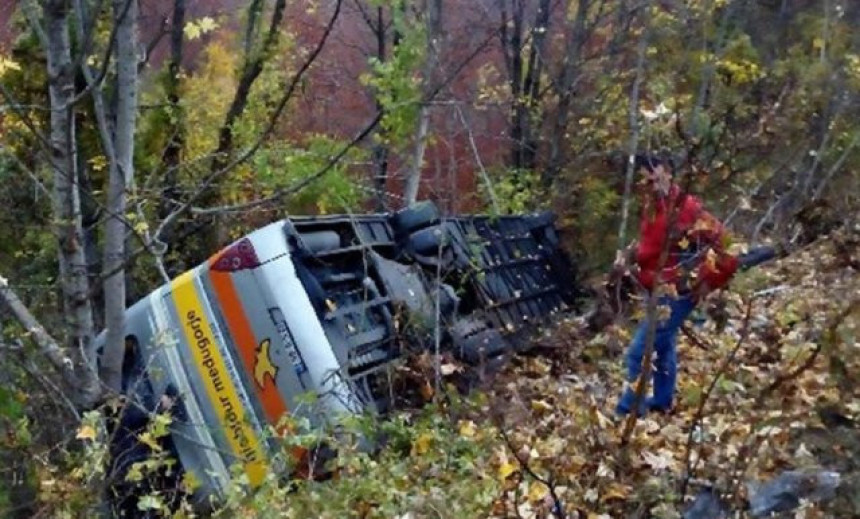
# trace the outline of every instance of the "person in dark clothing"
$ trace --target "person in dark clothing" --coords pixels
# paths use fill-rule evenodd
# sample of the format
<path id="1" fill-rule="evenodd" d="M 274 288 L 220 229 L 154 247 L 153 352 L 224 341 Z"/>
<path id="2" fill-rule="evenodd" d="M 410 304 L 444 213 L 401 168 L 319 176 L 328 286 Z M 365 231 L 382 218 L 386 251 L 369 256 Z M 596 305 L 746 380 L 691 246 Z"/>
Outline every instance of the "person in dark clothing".
<path id="1" fill-rule="evenodd" d="M 703 208 L 701 200 L 684 192 L 674 183 L 671 163 L 648 156 L 637 156 L 635 164 L 640 176 L 637 186 L 642 207 L 638 238 L 627 251 L 628 258 L 621 252 L 616 259 L 615 269 L 628 269 L 645 291 L 658 297 L 658 304 L 665 309 L 658 308 L 654 349 L 656 355 L 653 366 L 653 396 L 641 401 L 640 416 L 650 410 L 666 412 L 671 409 L 676 386 L 677 372 L 677 336 L 683 323 L 695 308 L 696 304 L 710 292 L 726 285 L 739 267 L 737 259 L 726 251 L 727 234 L 722 224 Z M 649 323 L 647 317 L 639 324 L 626 354 L 627 382 L 616 408 L 616 414 L 625 415 L 631 412 L 636 399 L 635 386 L 640 374 L 646 346 Z M 664 249 L 668 254 L 663 259 Z"/>
<path id="2" fill-rule="evenodd" d="M 173 467 L 162 466 L 153 472 L 144 472 L 143 477 L 140 481 L 132 481 L 127 478 L 135 463 L 143 462 L 154 458 L 158 453 L 149 445 L 141 440 L 141 435 L 145 433 L 155 415 L 170 412 L 174 409 L 179 396 L 176 387 L 169 384 L 160 399 L 156 402 L 144 392 L 138 392 L 132 402 L 127 400 L 121 411 L 112 433 L 109 448 L 111 463 L 111 499 L 114 514 L 118 517 L 149 517 L 148 513 L 138 509 L 139 498 L 158 491 L 169 509 L 174 509 L 180 498 L 179 488 L 182 474 L 176 462 Z M 168 434 L 157 439 L 159 450 L 168 458 L 179 460 L 171 438 Z"/>

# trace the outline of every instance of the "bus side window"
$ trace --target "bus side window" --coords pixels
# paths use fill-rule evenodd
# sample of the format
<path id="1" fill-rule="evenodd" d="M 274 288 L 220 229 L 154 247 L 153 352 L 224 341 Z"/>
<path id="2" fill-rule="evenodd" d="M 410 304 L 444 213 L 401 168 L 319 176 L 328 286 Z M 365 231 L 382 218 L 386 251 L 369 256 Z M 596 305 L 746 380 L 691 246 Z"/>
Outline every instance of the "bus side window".
<path id="1" fill-rule="evenodd" d="M 142 354 L 137 338 L 132 335 L 125 337 L 125 348 L 122 367 L 122 391 L 126 392 L 130 385 L 143 374 L 144 368 Z"/>

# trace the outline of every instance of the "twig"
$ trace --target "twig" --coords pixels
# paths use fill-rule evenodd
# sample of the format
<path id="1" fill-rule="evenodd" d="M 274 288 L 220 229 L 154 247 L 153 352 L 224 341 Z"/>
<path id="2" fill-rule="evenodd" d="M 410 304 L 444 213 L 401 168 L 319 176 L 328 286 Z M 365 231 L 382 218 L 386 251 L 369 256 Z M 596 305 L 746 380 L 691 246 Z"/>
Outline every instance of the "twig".
<path id="1" fill-rule="evenodd" d="M 384 115 L 381 111 L 352 141 L 344 146 L 322 169 L 289 187 L 278 190 L 267 198 L 241 204 L 211 208 L 205 208 L 193 206 L 204 190 L 220 175 L 245 161 L 258 150 L 274 125 L 274 120 L 270 119 L 270 126 L 252 147 L 247 150 L 244 154 L 222 170 L 215 172 L 201 184 L 201 189 L 180 207 L 173 211 L 159 226 L 153 235 L 157 240 L 164 231 L 164 229 L 183 213 L 190 208 L 193 213 L 203 215 L 224 212 L 235 212 L 259 207 L 279 200 L 286 196 L 298 192 L 306 186 L 322 177 L 335 166 L 340 159 L 351 149 L 369 135 L 381 121 Z M 425 103 L 432 101 L 440 91 L 458 77 L 461 71 L 486 48 L 498 31 L 491 32 L 457 68 L 443 81 L 432 90 L 427 98 L 421 101 Z"/>
<path id="2" fill-rule="evenodd" d="M 36 187 L 36 189 L 45 195 L 50 200 L 52 196 L 51 192 L 39 178 L 35 171 L 34 171 L 26 164 L 11 150 L 7 150 L 5 146 L 0 146 L 0 153 L 10 157 L 31 179 Z"/>
<path id="3" fill-rule="evenodd" d="M 278 119 L 295 92 L 306 72 L 315 61 L 329 37 L 338 18 L 342 4 L 342 0 L 337 0 L 333 13 L 329 20 L 319 41 L 309 56 L 292 78 L 285 92 L 278 101 L 276 107 L 269 116 L 265 127 L 254 143 L 236 158 L 222 167 L 215 170 L 203 180 L 195 193 L 187 200 L 165 218 L 153 234 L 154 239 L 158 240 L 164 231 L 180 216 L 193 207 L 193 204 L 205 194 L 209 188 L 216 184 L 220 177 L 242 164 L 255 154 L 274 130 Z M 300 182 L 299 189 L 303 188 L 306 183 Z M 209 213 L 216 213 L 224 211 L 213 210 Z M 378 122 L 378 116 L 370 129 Z M 323 170 L 328 172 L 329 165 Z M 316 174 L 308 178 L 315 179 Z"/>
<path id="4" fill-rule="evenodd" d="M 811 368 L 824 346 L 834 342 L 836 330 L 846 317 L 860 305 L 860 298 L 855 298 L 841 311 L 831 318 L 821 338 L 817 341 L 813 350 L 807 359 L 798 367 L 791 371 L 777 375 L 774 381 L 761 392 L 759 398 L 763 399 L 770 395 L 776 389 L 786 383 L 799 377 L 802 373 Z"/>
<path id="5" fill-rule="evenodd" d="M 754 299 L 750 298 L 747 303 L 741 332 L 734 346 L 717 370 L 712 380 L 701 398 L 689 428 L 687 438 L 685 449 L 685 476 L 682 482 L 679 494 L 679 499 L 683 500 L 686 493 L 693 470 L 692 463 L 692 447 L 694 432 L 700 425 L 703 421 L 705 407 L 717 383 L 733 362 L 740 348 L 748 336 L 750 329 L 749 325 L 752 312 L 752 308 Z"/>
<path id="6" fill-rule="evenodd" d="M 9 285 L 6 279 L 0 276 L 0 302 L 5 303 L 9 308 L 16 319 L 31 336 L 41 351 L 70 385 L 75 386 L 77 382 L 75 375 L 74 363 L 67 353 L 32 314 Z"/>
<path id="7" fill-rule="evenodd" d="M 321 169 L 291 186 L 279 189 L 267 197 L 249 202 L 210 208 L 191 207 L 192 213 L 202 215 L 242 211 L 265 205 L 279 200 L 291 194 L 298 192 L 311 183 L 322 177 L 340 162 L 340 161 L 349 151 L 370 134 L 381 120 L 383 114 L 379 113 L 353 140 L 343 146 Z M 155 235 L 158 236 L 159 231 L 164 227 L 164 221 Z"/>
<path id="8" fill-rule="evenodd" d="M 482 179 L 486 185 L 488 194 L 489 195 L 492 207 L 495 214 L 500 214 L 500 208 L 492 182 L 485 168 L 477 148 L 471 127 L 467 122 L 459 105 L 456 105 L 456 110 L 460 120 L 466 131 L 470 146 Z"/>
<path id="9" fill-rule="evenodd" d="M 67 393 L 50 380 L 50 378 L 44 374 L 24 352 L 18 351 L 20 357 L 21 365 L 27 373 L 51 392 L 55 394 L 57 398 L 61 401 L 77 422 L 81 421 L 81 416 L 73 402 L 68 398 Z"/>
<path id="10" fill-rule="evenodd" d="M 618 237 L 618 249 L 621 250 L 625 245 L 633 177 L 635 173 L 635 164 L 634 157 L 638 148 L 639 132 L 638 116 L 640 97 L 640 89 L 644 74 L 646 52 L 651 33 L 651 26 L 650 21 L 647 17 L 644 22 L 646 26 L 645 32 L 640 39 L 637 52 L 636 73 L 630 97 L 628 116 L 631 132 L 628 148 L 628 159 L 626 163 L 626 169 L 621 220 Z M 651 9 L 645 9 L 646 17 Z"/>
<path id="11" fill-rule="evenodd" d="M 677 221 L 694 176 L 688 175 L 683 188 L 679 189 L 676 198 L 672 200 L 672 190 L 676 185 L 673 179 L 666 199 L 673 202 L 669 209 L 666 230 L 657 264 L 656 275 L 651 291 L 648 296 L 646 310 L 647 327 L 645 348 L 643 353 L 641 370 L 638 378 L 633 406 L 626 419 L 621 437 L 622 460 L 627 459 L 627 448 L 634 428 L 649 384 L 653 368 L 651 360 L 655 346 L 657 322 L 657 306 L 658 296 L 654 293 L 661 288 L 663 270 L 667 263 L 672 243 L 677 243 L 679 231 L 676 227 Z"/>
<path id="12" fill-rule="evenodd" d="M 705 344 L 703 340 L 685 324 L 686 325 L 682 325 L 681 330 L 684 334 L 693 344 L 695 346 L 705 351 L 709 351 L 713 349 L 709 347 L 710 346 Z"/>
<path id="13" fill-rule="evenodd" d="M 731 479 L 736 482 L 732 492 L 736 496 L 741 483 L 740 476 L 747 470 L 751 461 L 751 455 L 764 441 L 766 437 L 759 437 L 752 431 L 740 449 L 731 472 Z M 803 365 L 786 375 L 778 376 L 772 384 L 762 390 L 754 401 L 754 409 L 761 409 L 768 396 L 787 382 L 799 376 L 814 363 L 814 358 L 819 352 L 813 352 L 812 356 Z M 836 330 L 846 317 L 857 308 L 860 303 L 860 298 L 855 298 L 847 307 L 830 319 L 820 341 L 829 345 L 837 340 Z M 819 351 L 823 348 L 815 348 Z M 754 439 L 751 443 L 749 438 Z"/>
<path id="14" fill-rule="evenodd" d="M 839 171 L 850 154 L 857 145 L 860 140 L 860 135 L 855 135 L 854 137 L 842 154 L 828 171 L 815 190 L 812 197 L 813 201 L 819 199 L 826 186 L 835 174 Z"/>
<path id="15" fill-rule="evenodd" d="M 549 478 L 545 478 L 536 473 L 530 466 L 527 461 L 521 458 L 516 449 L 512 441 L 506 432 L 502 424 L 500 424 L 499 429 L 500 434 L 508 448 L 514 456 L 522 470 L 534 479 L 547 487 L 554 502 L 553 514 L 560 519 L 566 518 L 562 502 L 557 493 L 555 481 Z"/>
<path id="16" fill-rule="evenodd" d="M 754 292 L 753 295 L 755 297 L 767 296 L 790 289 L 790 286 L 786 285 L 777 285 L 779 286 L 772 287 Z"/>

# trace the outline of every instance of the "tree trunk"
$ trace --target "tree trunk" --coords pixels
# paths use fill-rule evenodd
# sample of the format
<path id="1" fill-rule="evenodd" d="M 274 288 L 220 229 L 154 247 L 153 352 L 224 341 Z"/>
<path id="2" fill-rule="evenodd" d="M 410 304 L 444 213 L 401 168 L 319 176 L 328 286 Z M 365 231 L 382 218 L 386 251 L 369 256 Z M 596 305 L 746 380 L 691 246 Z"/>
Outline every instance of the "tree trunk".
<path id="1" fill-rule="evenodd" d="M 96 400 L 100 391 L 96 374 L 96 358 L 93 346 L 94 327 L 92 306 L 89 297 L 89 282 L 83 240 L 80 194 L 76 180 L 76 141 L 73 116 L 73 106 L 71 102 L 75 95 L 75 89 L 69 32 L 69 12 L 66 0 L 50 0 L 43 4 L 44 17 L 48 42 L 47 63 L 49 82 L 51 166 L 53 173 L 54 230 L 58 240 L 60 284 L 62 288 L 64 312 L 68 324 L 69 338 L 75 350 L 84 354 L 78 398 L 79 402 L 90 403 Z"/>
<path id="2" fill-rule="evenodd" d="M 429 129 L 429 111 L 427 105 L 420 108 L 418 119 L 418 126 L 416 130 L 415 143 L 410 169 L 407 175 L 404 191 L 404 201 L 407 206 L 416 203 L 419 190 L 424 156 L 426 148 L 426 142 Z"/>
<path id="3" fill-rule="evenodd" d="M 573 87 L 579 74 L 582 49 L 585 40 L 586 18 L 590 4 L 590 0 L 583 0 L 578 3 L 573 25 L 568 32 L 563 63 L 557 82 L 558 96 L 558 102 L 553 123 L 553 130 L 549 137 L 549 157 L 547 167 L 543 169 L 542 184 L 548 188 L 561 170 L 566 158 L 565 147 L 569 121 L 573 98 Z"/>
<path id="4" fill-rule="evenodd" d="M 167 116 L 167 143 L 162 158 L 162 164 L 164 168 L 163 195 L 159 200 L 158 214 L 160 219 L 164 220 L 174 208 L 178 195 L 177 188 L 178 174 L 181 158 L 181 152 L 184 146 L 184 116 L 183 109 L 180 103 L 180 74 L 182 62 L 185 18 L 185 0 L 174 0 L 173 14 L 171 21 L 170 46 L 171 51 L 167 75 L 165 79 L 165 88 L 169 109 Z M 172 225 L 164 231 L 161 239 L 167 243 L 172 243 Z"/>
<path id="5" fill-rule="evenodd" d="M 420 186 L 421 175 L 429 130 L 430 114 L 428 102 L 432 89 L 432 76 L 438 61 L 441 30 L 442 0 L 427 0 L 425 9 L 427 38 L 426 54 L 424 63 L 422 67 L 422 97 L 418 117 L 413 154 L 410 169 L 407 175 L 404 193 L 405 204 L 410 205 L 416 202 Z"/>
<path id="6" fill-rule="evenodd" d="M 107 209 L 109 216 L 105 224 L 104 265 L 105 278 L 104 291 L 106 337 L 100 372 L 103 382 L 112 389 L 117 390 L 121 388 L 122 365 L 124 352 L 126 296 L 125 275 L 125 246 L 126 224 L 124 220 L 126 209 L 126 194 L 132 183 L 134 174 L 133 158 L 137 103 L 137 0 L 114 0 L 113 4 L 117 38 L 116 121 L 114 128 L 114 151 L 115 167 L 112 167 L 108 186 Z M 125 4 L 130 1 L 127 9 Z"/>
<path id="7" fill-rule="evenodd" d="M 500 35 L 504 52 L 512 101 L 510 120 L 511 154 L 511 166 L 516 170 L 534 170 L 536 166 L 538 140 L 532 122 L 533 116 L 532 111 L 539 103 L 541 97 L 540 80 L 546 54 L 546 38 L 549 28 L 551 6 L 549 0 L 540 0 L 535 16 L 534 24 L 529 31 L 526 27 L 525 1 L 513 1 L 509 20 L 506 2 L 500 1 L 502 20 Z M 524 61 L 523 56 L 527 45 L 529 45 L 528 58 Z M 527 29 L 531 37 L 527 38 Z"/>
<path id="8" fill-rule="evenodd" d="M 635 175 L 635 158 L 639 141 L 639 127 L 638 120 L 641 86 L 645 76 L 647 46 L 651 33 L 650 12 L 645 8 L 643 21 L 644 31 L 638 45 L 636 70 L 628 107 L 628 119 L 631 133 L 629 140 L 626 165 L 621 220 L 619 229 L 617 250 L 621 252 L 626 246 L 628 221 L 634 175 Z"/>
<path id="9" fill-rule="evenodd" d="M 373 170 L 373 183 L 375 191 L 376 209 L 380 212 L 387 211 L 386 188 L 388 176 L 389 156 L 388 146 L 381 142 L 374 144 L 372 152 Z M 375 25 L 368 17 L 367 21 L 374 33 L 377 45 L 377 58 L 381 64 L 386 61 L 386 29 L 384 19 L 384 8 L 380 5 L 377 9 L 377 19 Z M 384 108 L 378 97 L 375 102 L 377 112 L 382 113 Z M 395 33 L 395 46 L 397 43 L 397 37 Z"/>
<path id="10" fill-rule="evenodd" d="M 519 144 L 522 168 L 528 170 L 534 170 L 537 165 L 536 161 L 538 143 L 537 132 L 533 125 L 534 111 L 539 105 L 541 97 L 540 82 L 547 54 L 546 43 L 546 37 L 549 31 L 550 15 L 550 0 L 540 0 L 532 29 L 531 44 L 522 91 L 525 97 L 522 109 L 522 118 L 523 130 Z"/>

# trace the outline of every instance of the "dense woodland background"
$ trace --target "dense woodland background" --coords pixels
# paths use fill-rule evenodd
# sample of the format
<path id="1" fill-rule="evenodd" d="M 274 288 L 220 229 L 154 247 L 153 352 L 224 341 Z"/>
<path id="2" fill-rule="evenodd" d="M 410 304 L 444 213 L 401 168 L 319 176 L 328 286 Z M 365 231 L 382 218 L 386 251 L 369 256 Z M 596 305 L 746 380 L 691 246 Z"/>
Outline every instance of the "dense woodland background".
<path id="1" fill-rule="evenodd" d="M 739 244 L 771 242 L 810 244 L 766 275 L 738 282 L 728 326 L 699 332 L 714 348 L 695 348 L 687 376 L 701 390 L 673 420 L 686 434 L 715 368 L 732 350 L 733 338 L 759 319 L 767 331 L 742 346 L 753 351 L 808 345 L 814 356 L 804 370 L 820 378 L 810 401 L 800 397 L 797 417 L 814 416 L 813 403 L 838 405 L 841 418 L 858 413 L 854 389 L 840 386 L 856 366 L 855 327 L 843 324 L 856 308 L 857 218 L 860 201 L 860 2 L 843 0 L 22 0 L 0 4 L 0 206 L 0 332 L 0 513 L 5 516 L 83 516 L 96 506 L 104 453 L 89 432 L 99 429 L 92 407 L 119 384 L 124 307 L 246 232 L 284 215 L 396 210 L 422 198 L 434 199 L 445 212 L 505 213 L 552 208 L 584 283 L 595 283 L 635 231 L 636 206 L 625 190 L 628 155 L 644 152 L 673 154 L 683 179 L 727 222 Z M 508 375 L 525 395 L 527 411 L 567 424 L 541 431 L 532 418 L 498 422 L 479 412 L 495 395 L 478 397 L 475 410 L 446 411 L 389 425 L 422 461 L 417 468 L 392 453 L 375 465 L 356 454 L 342 484 L 301 488 L 297 497 L 276 486 L 253 498 L 237 491 L 233 505 L 249 512 L 276 501 L 295 517 L 352 514 L 476 516 L 544 513 L 560 492 L 572 518 L 635 513 L 672 516 L 694 491 L 673 486 L 683 470 L 667 459 L 689 460 L 690 442 L 677 439 L 655 449 L 663 458 L 619 471 L 609 437 L 580 452 L 576 437 L 603 427 L 621 377 L 618 350 L 630 326 L 623 320 L 596 338 L 563 327 L 551 333 L 564 352 L 547 361 L 524 359 Z M 799 398 L 783 385 L 803 384 L 805 373 L 779 379 L 804 357 L 801 350 L 775 359 L 750 382 L 720 374 L 719 392 L 758 391 Z M 722 411 L 735 413 L 748 438 L 755 435 L 767 410 L 792 409 L 784 400 L 765 402 L 744 392 L 750 413 L 730 397 Z M 718 461 L 711 476 L 736 503 L 741 498 L 726 466 L 740 467 L 752 454 L 742 449 Z M 771 285 L 797 289 L 760 304 L 745 320 L 743 306 Z M 511 444 L 552 443 L 530 468 Z M 457 465 L 431 447 L 453 439 L 464 442 Z M 96 370 L 91 339 L 107 328 L 105 363 Z M 643 497 L 644 478 L 660 473 L 655 491 Z M 430 497 L 410 499 L 388 491 L 407 481 L 401 492 Z M 589 376 L 604 389 L 596 397 Z"/>

